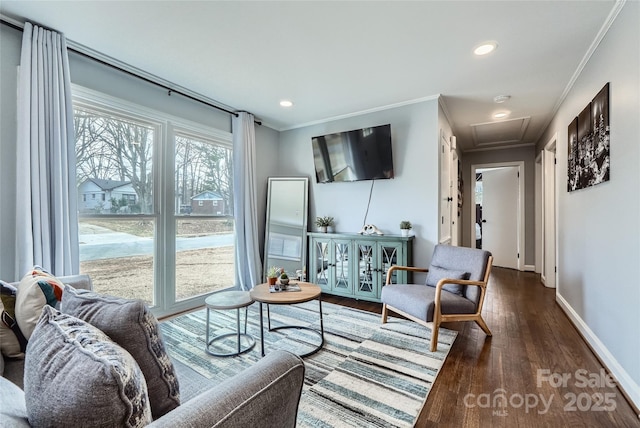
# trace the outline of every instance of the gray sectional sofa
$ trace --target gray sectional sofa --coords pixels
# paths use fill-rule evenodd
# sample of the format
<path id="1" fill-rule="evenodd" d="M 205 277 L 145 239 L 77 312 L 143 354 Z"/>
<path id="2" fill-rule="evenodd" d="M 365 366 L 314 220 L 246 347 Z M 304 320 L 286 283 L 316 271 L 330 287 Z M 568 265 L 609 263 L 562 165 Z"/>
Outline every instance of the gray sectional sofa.
<path id="1" fill-rule="evenodd" d="M 274 351 L 243 372 L 179 405 L 155 420 L 148 427 L 243 427 L 252 426 L 295 427 L 297 411 L 304 378 L 304 363 L 300 358 L 286 351 Z M 22 390 L 25 366 L 24 360 L 6 359 L 2 359 L 4 371 L 0 380 L 0 394 L 2 401 L 0 408 L 0 427 L 11 427 L 30 426 L 27 409 L 27 403 L 32 403 Z M 77 289 L 91 289 L 92 285 L 89 276 L 78 275 L 69 277 L 59 277 L 61 281 Z M 63 397 L 67 388 L 74 388 L 74 385 L 59 385 Z M 26 369 L 40 366 L 38 361 L 35 365 L 32 357 Z M 28 351 L 32 349 L 31 341 Z M 96 410 L 86 409 L 91 412 Z"/>

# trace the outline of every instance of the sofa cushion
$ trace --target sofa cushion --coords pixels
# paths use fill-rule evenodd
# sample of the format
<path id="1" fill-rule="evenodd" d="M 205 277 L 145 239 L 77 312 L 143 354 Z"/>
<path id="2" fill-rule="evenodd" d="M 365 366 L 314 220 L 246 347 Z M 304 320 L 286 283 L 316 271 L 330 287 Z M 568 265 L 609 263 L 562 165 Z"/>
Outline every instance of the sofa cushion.
<path id="1" fill-rule="evenodd" d="M 16 288 L 12 285 L 0 280 L 0 353 L 5 356 L 15 358 L 23 356 L 24 351 L 18 338 L 17 334 L 22 335 L 15 321 L 15 316 Z M 24 337 L 22 337 L 25 346 Z"/>
<path id="2" fill-rule="evenodd" d="M 49 306 L 45 306 L 30 339 L 25 356 L 24 390 L 29 421 L 34 426 L 84 426 L 141 427 L 151 422 L 151 414 L 144 376 L 133 357 L 98 329 L 79 319 L 60 312 Z"/>
<path id="3" fill-rule="evenodd" d="M 426 279 L 426 283 L 428 286 L 435 287 L 440 280 L 445 279 L 456 279 L 465 280 L 469 278 L 469 273 L 464 271 L 447 269 L 437 266 L 429 266 L 429 270 Z M 466 286 L 459 284 L 445 284 L 443 289 L 463 297 Z"/>
<path id="4" fill-rule="evenodd" d="M 2 397 L 2 405 L 0 405 L 0 426 L 5 427 L 13 427 L 17 428 L 30 426 L 27 417 L 24 392 L 17 386 L 8 380 L 0 376 L 0 397 Z"/>
<path id="5" fill-rule="evenodd" d="M 43 306 L 48 305 L 54 307 L 58 306 L 62 296 L 64 285 L 54 276 L 37 266 L 22 278 L 17 288 L 15 312 L 18 325 L 24 336 L 28 340 L 40 316 Z"/>
<path id="6" fill-rule="evenodd" d="M 153 417 L 156 419 L 180 405 L 179 385 L 174 367 L 165 349 L 156 318 L 151 314 L 143 301 L 127 299 L 103 295 L 85 290 L 77 290 L 67 284 L 61 305 L 62 312 L 75 316 L 91 324 L 102 331 L 131 354 L 140 366 L 146 380 Z"/>

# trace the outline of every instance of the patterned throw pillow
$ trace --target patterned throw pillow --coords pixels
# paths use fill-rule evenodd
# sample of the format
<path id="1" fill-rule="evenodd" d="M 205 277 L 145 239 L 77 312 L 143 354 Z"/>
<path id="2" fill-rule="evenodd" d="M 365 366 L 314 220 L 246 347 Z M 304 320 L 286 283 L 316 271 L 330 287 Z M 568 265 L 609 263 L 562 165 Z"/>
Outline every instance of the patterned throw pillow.
<path id="1" fill-rule="evenodd" d="M 440 280 L 445 278 L 450 279 L 458 279 L 465 280 L 469 278 L 469 273 L 462 271 L 445 269 L 437 266 L 430 266 L 427 274 L 426 283 L 428 286 L 435 287 Z M 457 295 L 464 296 L 466 289 L 466 285 L 454 284 L 445 284 L 443 289 Z"/>
<path id="2" fill-rule="evenodd" d="M 25 339 L 17 325 L 15 318 L 15 314 L 16 288 L 12 285 L 0 280 L 0 352 L 5 356 L 15 358 L 22 357 L 26 343 Z"/>
<path id="3" fill-rule="evenodd" d="M 132 356 L 99 330 L 84 321 L 60 312 L 49 306 L 45 306 L 30 339 L 25 355 L 24 388 L 28 419 L 32 426 L 65 426 L 69 427 L 90 426 L 113 427 L 143 427 L 152 422 L 145 380 L 141 370 Z"/>
<path id="4" fill-rule="evenodd" d="M 27 273 L 22 279 L 17 288 L 15 311 L 17 324 L 27 340 L 28 340 L 40 316 L 43 306 L 48 305 L 54 307 L 58 307 L 65 286 L 54 276 L 45 271 L 37 265 L 33 270 Z"/>
<path id="5" fill-rule="evenodd" d="M 66 284 L 61 305 L 61 311 L 79 318 L 89 323 L 102 331 L 131 354 L 139 365 L 146 380 L 154 420 L 180 405 L 179 385 L 173 364 L 166 351 L 155 316 L 151 314 L 143 301 L 108 296 L 85 290 L 77 290 Z"/>

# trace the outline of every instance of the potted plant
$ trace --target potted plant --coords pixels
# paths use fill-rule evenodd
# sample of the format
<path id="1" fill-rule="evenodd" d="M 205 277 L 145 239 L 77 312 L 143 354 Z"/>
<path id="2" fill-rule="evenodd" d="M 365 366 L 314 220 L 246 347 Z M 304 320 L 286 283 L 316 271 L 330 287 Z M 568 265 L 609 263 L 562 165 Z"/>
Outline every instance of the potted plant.
<path id="1" fill-rule="evenodd" d="M 412 225 L 410 221 L 404 220 L 400 222 L 400 227 L 402 236 L 406 237 L 409 236 L 409 230 L 412 229 Z"/>
<path id="2" fill-rule="evenodd" d="M 280 276 L 279 280 L 280 284 L 283 289 L 288 285 L 290 280 L 286 272 L 283 272 Z"/>
<path id="3" fill-rule="evenodd" d="M 327 232 L 327 228 L 333 225 L 334 221 L 334 217 L 324 216 L 317 216 L 316 219 L 315 223 L 317 227 L 318 227 L 320 231 L 325 233 Z"/>
<path id="4" fill-rule="evenodd" d="M 280 268 L 274 266 L 270 266 L 267 272 L 267 277 L 269 285 L 275 285 L 276 282 L 279 274 L 280 274 Z"/>

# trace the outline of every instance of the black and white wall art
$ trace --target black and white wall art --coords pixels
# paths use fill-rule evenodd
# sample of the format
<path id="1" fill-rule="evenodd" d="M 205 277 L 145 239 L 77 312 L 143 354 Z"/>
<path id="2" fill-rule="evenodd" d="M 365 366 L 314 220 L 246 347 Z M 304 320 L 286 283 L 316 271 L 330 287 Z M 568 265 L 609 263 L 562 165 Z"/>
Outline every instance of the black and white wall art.
<path id="1" fill-rule="evenodd" d="M 609 83 L 607 83 L 594 98 L 572 122 L 568 127 L 568 192 L 596 185 L 610 179 L 610 136 L 609 113 Z"/>

